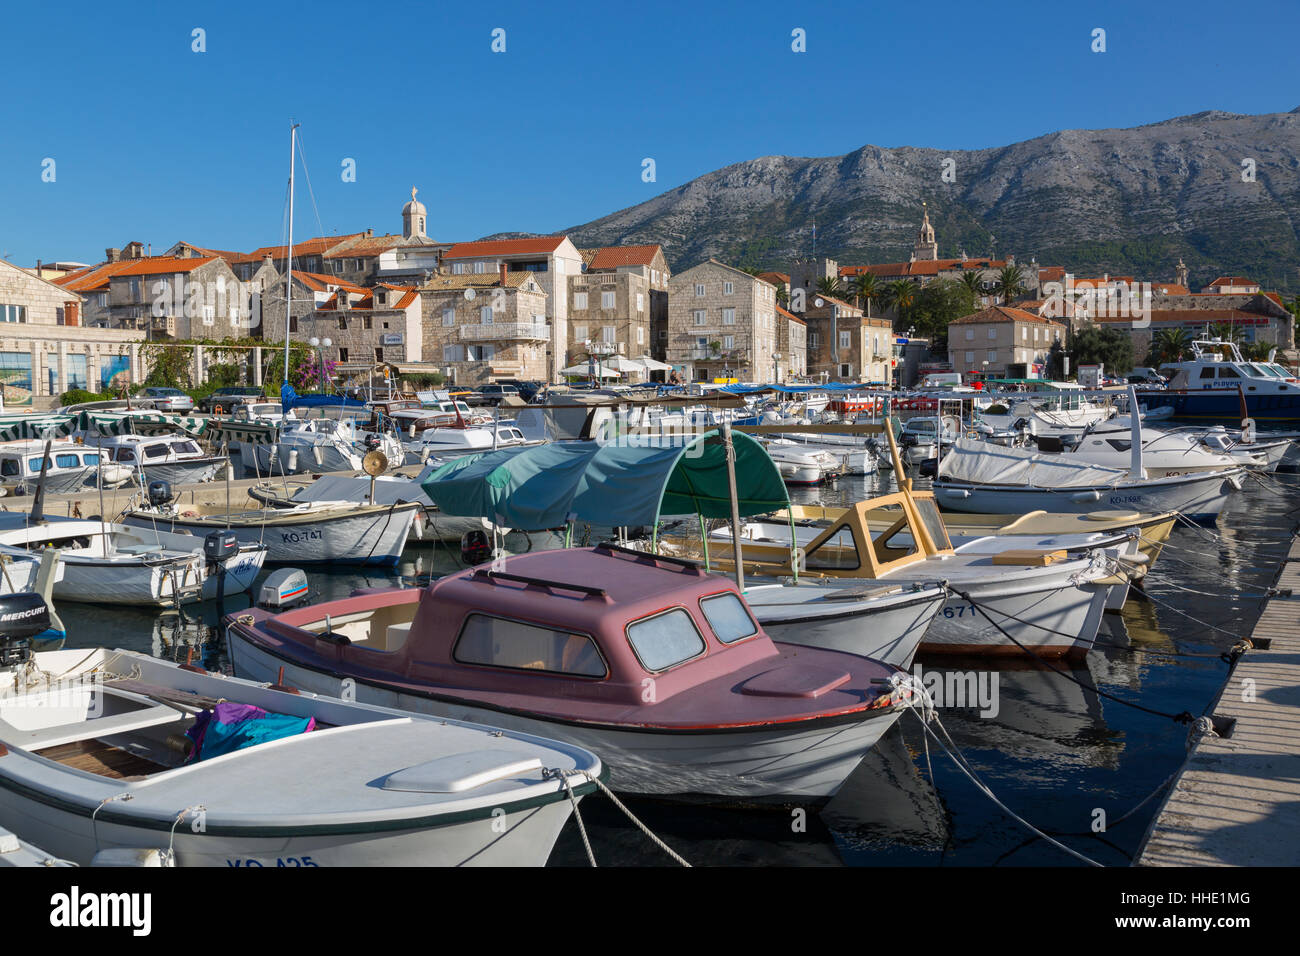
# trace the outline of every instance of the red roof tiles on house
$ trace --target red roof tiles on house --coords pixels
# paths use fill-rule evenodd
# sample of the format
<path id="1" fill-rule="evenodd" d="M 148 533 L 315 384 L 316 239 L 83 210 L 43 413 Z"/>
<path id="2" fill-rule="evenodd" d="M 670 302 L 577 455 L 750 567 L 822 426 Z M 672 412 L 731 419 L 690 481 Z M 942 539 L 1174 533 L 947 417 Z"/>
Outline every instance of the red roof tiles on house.
<path id="1" fill-rule="evenodd" d="M 954 320 L 949 324 L 984 324 L 1016 321 L 1060 325 L 1062 324 L 1019 308 L 1000 306 L 993 306 L 975 313 Z"/>
<path id="2" fill-rule="evenodd" d="M 597 271 L 616 268 L 620 266 L 635 265 L 651 266 L 656 255 L 661 247 L 656 244 L 650 245 L 610 246 L 598 249 L 588 265 L 588 269 Z"/>
<path id="3" fill-rule="evenodd" d="M 443 260 L 484 257 L 502 255 L 540 255 L 554 252 L 565 240 L 565 235 L 524 239 L 502 240 L 490 240 L 456 243 L 443 256 Z"/>

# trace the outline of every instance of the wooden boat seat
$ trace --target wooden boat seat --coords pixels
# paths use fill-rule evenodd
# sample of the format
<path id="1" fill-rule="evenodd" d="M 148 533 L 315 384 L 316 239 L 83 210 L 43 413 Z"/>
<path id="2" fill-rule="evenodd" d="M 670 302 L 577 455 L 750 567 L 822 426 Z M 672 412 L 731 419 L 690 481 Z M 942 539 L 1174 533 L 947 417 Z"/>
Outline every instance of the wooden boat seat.
<path id="1" fill-rule="evenodd" d="M 85 739 L 42 749 L 34 753 L 70 768 L 114 779 L 145 776 L 172 769 L 147 758 L 116 747 L 97 739 Z"/>

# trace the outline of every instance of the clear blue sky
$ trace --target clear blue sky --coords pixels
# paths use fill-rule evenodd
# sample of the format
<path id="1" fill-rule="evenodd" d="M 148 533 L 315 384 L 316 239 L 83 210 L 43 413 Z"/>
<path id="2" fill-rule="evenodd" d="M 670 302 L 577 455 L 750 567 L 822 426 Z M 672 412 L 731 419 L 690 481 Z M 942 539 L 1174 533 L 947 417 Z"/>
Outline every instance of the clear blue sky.
<path id="1" fill-rule="evenodd" d="M 1295 55 L 1300 3 L 1278 0 L 1226 6 L 1223 2 L 957 3 L 580 3 L 557 0 L 519 4 L 344 3 L 221 5 L 62 3 L 52 7 L 10 2 L 3 11 L 5 60 L 0 111 L 0 254 L 22 265 L 59 259 L 99 262 L 105 248 L 140 239 L 159 253 L 177 240 L 242 252 L 282 241 L 290 117 L 299 122 L 319 222 L 326 232 L 400 230 L 400 208 L 415 184 L 429 209 L 429 233 L 438 239 L 466 239 L 506 230 L 547 232 L 573 226 L 648 198 L 719 167 L 766 154 L 834 156 L 867 144 L 970 148 L 1008 144 L 1063 128 L 1126 127 L 1209 109 L 1246 113 L 1281 112 L 1300 106 L 1300 74 Z M 319 235 L 313 201 L 300 171 L 295 236 Z M 1094 27 L 1106 29 L 1107 53 L 1090 52 Z M 506 53 L 491 52 L 491 30 L 506 30 Z M 806 30 L 807 53 L 790 51 L 794 28 Z M 644 157 L 656 160 L 657 183 L 641 181 Z M 206 53 L 191 52 L 193 28 L 206 30 Z M 341 182 L 341 161 L 356 160 L 356 183 Z M 41 180 L 44 159 L 55 159 L 55 182 Z"/>

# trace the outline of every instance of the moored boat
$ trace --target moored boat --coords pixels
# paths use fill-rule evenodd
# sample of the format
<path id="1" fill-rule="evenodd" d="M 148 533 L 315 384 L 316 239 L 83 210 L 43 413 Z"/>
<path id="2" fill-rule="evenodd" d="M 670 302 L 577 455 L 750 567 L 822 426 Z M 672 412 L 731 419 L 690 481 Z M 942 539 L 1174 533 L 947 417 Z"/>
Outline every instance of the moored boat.
<path id="1" fill-rule="evenodd" d="M 294 684 L 329 694 L 350 680 L 358 699 L 435 715 L 477 720 L 559 739 L 598 751 L 611 767 L 613 787 L 633 793 L 720 798 L 741 802 L 815 802 L 831 797 L 864 754 L 907 707 L 907 690 L 892 685 L 898 669 L 854 655 L 775 643 L 754 620 L 742 596 L 728 583 L 697 568 L 635 552 L 577 548 L 516 556 L 436 580 L 428 588 L 358 591 L 348 598 L 278 614 L 257 610 L 227 622 L 228 653 L 237 673 L 263 680 L 282 672 Z"/>

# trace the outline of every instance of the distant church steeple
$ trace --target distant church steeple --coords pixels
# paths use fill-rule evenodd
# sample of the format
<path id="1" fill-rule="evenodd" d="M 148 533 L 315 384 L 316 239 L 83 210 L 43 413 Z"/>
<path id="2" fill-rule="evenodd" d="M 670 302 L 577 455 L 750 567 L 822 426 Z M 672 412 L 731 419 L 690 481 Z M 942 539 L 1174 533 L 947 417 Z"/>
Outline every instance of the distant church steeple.
<path id="1" fill-rule="evenodd" d="M 928 217 L 928 209 L 923 202 L 923 220 L 917 238 L 911 258 L 912 261 L 923 260 L 929 261 L 939 259 L 938 246 L 933 228 Z"/>
<path id="2" fill-rule="evenodd" d="M 404 205 L 402 212 L 404 238 L 415 238 L 422 239 L 427 238 L 426 229 L 426 207 L 415 198 L 418 189 L 413 187 L 411 191 L 411 200 Z"/>

